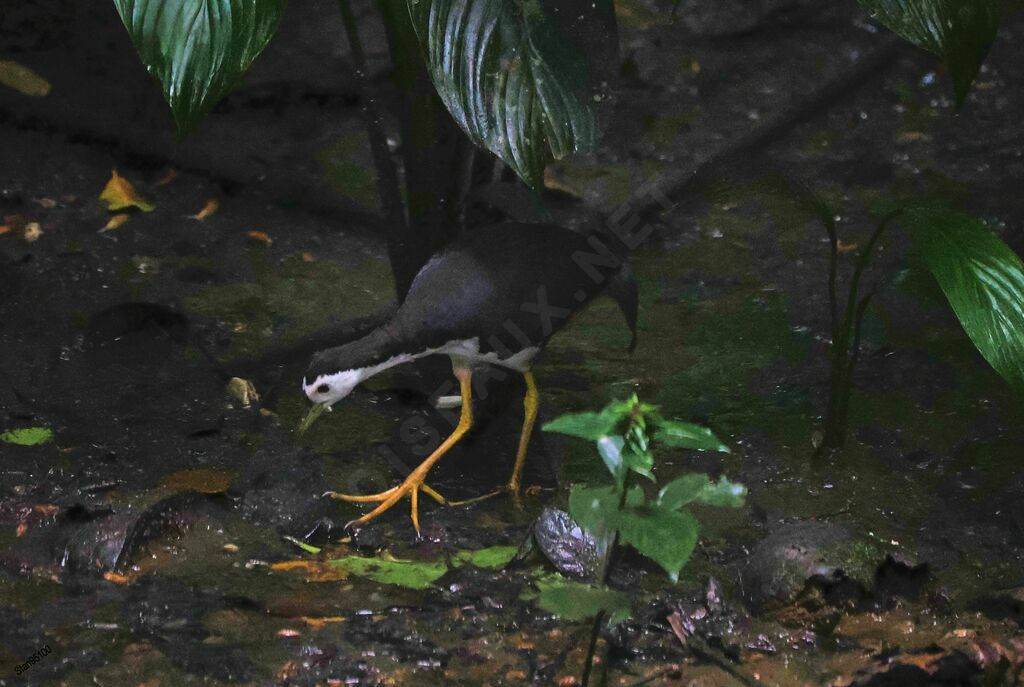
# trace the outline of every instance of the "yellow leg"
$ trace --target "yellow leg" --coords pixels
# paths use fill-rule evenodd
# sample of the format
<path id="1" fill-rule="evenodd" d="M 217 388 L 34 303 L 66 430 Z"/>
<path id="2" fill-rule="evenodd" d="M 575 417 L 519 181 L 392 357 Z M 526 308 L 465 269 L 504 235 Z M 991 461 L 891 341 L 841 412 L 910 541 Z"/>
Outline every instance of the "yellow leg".
<path id="1" fill-rule="evenodd" d="M 524 419 L 513 471 L 506 489 L 517 497 L 521 486 L 521 476 L 526 457 L 527 449 L 537 414 L 539 395 L 532 372 L 528 371 L 524 373 L 527 389 L 524 399 Z"/>
<path id="2" fill-rule="evenodd" d="M 459 423 L 451 435 L 406 478 L 400 485 L 375 495 L 365 496 L 349 496 L 338 494 L 330 494 L 344 500 L 358 502 L 381 502 L 374 510 L 347 524 L 345 527 L 363 525 L 388 510 L 404 496 L 409 495 L 411 502 L 411 518 L 418 536 L 420 532 L 418 514 L 418 497 L 420 489 L 443 504 L 445 499 L 424 484 L 426 477 L 433 465 L 455 445 L 470 428 L 472 423 L 471 370 L 467 368 L 455 368 L 454 372 L 460 383 L 462 406 Z"/>
<path id="3" fill-rule="evenodd" d="M 483 495 L 460 501 L 449 501 L 447 505 L 456 506 L 464 506 L 474 504 L 504 493 L 511 493 L 516 504 L 520 506 L 519 495 L 521 484 L 521 475 L 525 462 L 527 449 L 535 421 L 538 408 L 539 395 L 532 372 L 528 371 L 524 373 L 527 389 L 524 399 L 524 419 L 513 471 L 509 481 L 504 487 Z"/>

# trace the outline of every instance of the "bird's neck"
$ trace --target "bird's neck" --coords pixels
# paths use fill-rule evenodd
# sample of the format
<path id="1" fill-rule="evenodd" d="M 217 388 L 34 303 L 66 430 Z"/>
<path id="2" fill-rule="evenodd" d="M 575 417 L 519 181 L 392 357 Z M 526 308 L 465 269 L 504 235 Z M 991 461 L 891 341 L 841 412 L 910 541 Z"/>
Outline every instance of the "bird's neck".
<path id="1" fill-rule="evenodd" d="M 341 346 L 326 350 L 318 354 L 315 364 L 317 373 L 330 373 L 350 370 L 360 370 L 360 379 L 365 379 L 393 366 L 412 360 L 419 351 L 409 351 L 404 341 L 390 325 L 383 325 L 360 339 Z"/>

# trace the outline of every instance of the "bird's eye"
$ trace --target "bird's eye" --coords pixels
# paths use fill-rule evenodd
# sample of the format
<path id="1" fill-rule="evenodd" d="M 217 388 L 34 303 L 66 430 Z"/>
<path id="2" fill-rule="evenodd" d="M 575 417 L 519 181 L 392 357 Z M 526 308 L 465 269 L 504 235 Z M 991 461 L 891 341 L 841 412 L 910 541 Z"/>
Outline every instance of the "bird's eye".
<path id="1" fill-rule="evenodd" d="M 324 394 L 329 392 L 330 391 L 330 387 L 329 385 L 325 383 L 318 386 L 316 390 L 319 393 Z"/>

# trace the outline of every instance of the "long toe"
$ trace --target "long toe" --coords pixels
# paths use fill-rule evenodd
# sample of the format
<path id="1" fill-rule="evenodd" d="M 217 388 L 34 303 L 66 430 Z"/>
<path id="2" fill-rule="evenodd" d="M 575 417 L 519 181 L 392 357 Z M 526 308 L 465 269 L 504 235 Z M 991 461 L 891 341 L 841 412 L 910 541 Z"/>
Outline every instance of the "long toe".
<path id="1" fill-rule="evenodd" d="M 358 503 L 375 502 L 385 501 L 394 494 L 400 487 L 396 486 L 383 492 L 369 495 L 350 495 L 332 491 L 327 492 L 323 495 L 348 502 Z"/>
<path id="2" fill-rule="evenodd" d="M 390 498 L 401 485 L 400 485 L 379 493 L 368 495 L 350 495 L 332 491 L 325 492 L 324 496 L 353 503 L 360 503 L 381 502 Z M 420 487 L 424 493 L 433 499 L 438 503 L 444 505 L 448 505 L 448 500 L 437 491 L 423 483 Z"/>

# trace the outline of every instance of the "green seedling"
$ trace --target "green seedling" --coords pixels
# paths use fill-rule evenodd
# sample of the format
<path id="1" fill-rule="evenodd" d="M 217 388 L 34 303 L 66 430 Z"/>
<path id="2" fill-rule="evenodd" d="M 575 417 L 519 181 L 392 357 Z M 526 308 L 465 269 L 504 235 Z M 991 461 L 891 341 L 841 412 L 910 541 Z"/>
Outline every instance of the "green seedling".
<path id="1" fill-rule="evenodd" d="M 584 585 L 559 578 L 547 579 L 539 585 L 538 605 L 564 618 L 595 617 L 581 684 L 585 687 L 589 681 L 597 637 L 606 619 L 613 622 L 629 616 L 628 594 L 607 587 L 608 571 L 621 545 L 626 544 L 659 565 L 673 581 L 677 581 L 681 570 L 689 560 L 697 543 L 699 523 L 687 507 L 696 503 L 718 506 L 737 507 L 743 505 L 747 490 L 744 486 L 724 478 L 714 481 L 704 474 L 686 474 L 664 485 L 651 498 L 635 480 L 637 476 L 655 485 L 653 444 L 674 448 L 728 452 L 728 448 L 707 427 L 665 418 L 656 407 L 642 402 L 634 395 L 629 400 L 613 402 L 600 411 L 562 416 L 544 425 L 543 429 L 593 441 L 614 483 L 606 486 L 576 485 L 569 496 L 569 515 L 600 542 L 605 553 L 597 585 Z"/>

